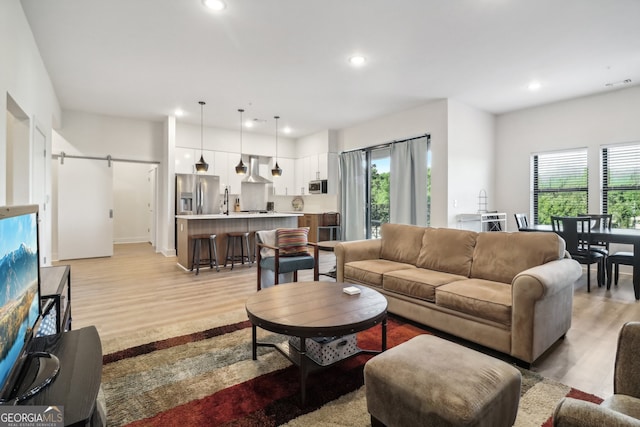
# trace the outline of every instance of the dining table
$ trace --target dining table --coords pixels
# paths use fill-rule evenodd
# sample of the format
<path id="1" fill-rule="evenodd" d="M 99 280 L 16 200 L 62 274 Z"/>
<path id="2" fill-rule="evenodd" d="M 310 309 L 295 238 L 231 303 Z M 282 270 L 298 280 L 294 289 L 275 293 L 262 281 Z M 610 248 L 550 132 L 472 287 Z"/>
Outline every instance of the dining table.
<path id="1" fill-rule="evenodd" d="M 635 299 L 640 301 L 640 229 L 604 228 L 596 228 L 591 229 L 590 233 L 593 240 L 604 242 L 624 244 L 629 244 L 633 245 L 633 283 Z M 533 224 L 525 228 L 521 228 L 520 231 L 535 232 L 554 232 L 552 225 L 542 224 Z"/>

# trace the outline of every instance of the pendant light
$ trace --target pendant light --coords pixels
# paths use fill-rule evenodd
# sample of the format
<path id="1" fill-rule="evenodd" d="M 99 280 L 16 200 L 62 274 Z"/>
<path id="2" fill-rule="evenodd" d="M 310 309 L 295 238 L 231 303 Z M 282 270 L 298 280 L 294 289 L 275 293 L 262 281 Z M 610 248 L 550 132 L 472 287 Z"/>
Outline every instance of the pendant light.
<path id="1" fill-rule="evenodd" d="M 278 155 L 278 122 L 279 116 L 274 116 L 275 121 L 276 125 L 276 133 L 275 131 L 276 139 L 276 146 L 275 167 L 271 170 L 272 176 L 278 176 L 278 177 L 282 175 L 282 170 L 279 166 L 277 161 Z"/>
<path id="2" fill-rule="evenodd" d="M 235 168 L 236 173 L 240 175 L 245 175 L 247 171 L 247 166 L 243 163 L 242 156 L 242 130 L 243 126 L 242 113 L 245 111 L 242 109 L 237 109 L 240 114 L 240 160 L 238 164 Z"/>
<path id="3" fill-rule="evenodd" d="M 199 161 L 195 163 L 195 167 L 197 172 L 205 172 L 207 171 L 209 166 L 206 162 L 203 157 L 203 108 L 206 102 L 202 101 L 198 101 L 201 107 L 201 157 Z"/>

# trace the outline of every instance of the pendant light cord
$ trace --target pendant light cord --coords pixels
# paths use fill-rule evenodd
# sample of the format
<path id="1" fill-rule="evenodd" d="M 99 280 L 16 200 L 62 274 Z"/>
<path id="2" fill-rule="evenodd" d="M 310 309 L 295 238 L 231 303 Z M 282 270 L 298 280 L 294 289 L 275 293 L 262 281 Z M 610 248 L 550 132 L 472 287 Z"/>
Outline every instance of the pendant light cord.
<path id="1" fill-rule="evenodd" d="M 205 102 L 203 101 L 199 101 L 199 103 L 201 107 L 201 156 L 203 156 L 203 108 L 205 104 Z"/>
<path id="2" fill-rule="evenodd" d="M 277 116 L 274 116 L 275 121 L 276 145 L 276 162 L 277 164 L 278 156 L 278 119 L 281 117 Z"/>

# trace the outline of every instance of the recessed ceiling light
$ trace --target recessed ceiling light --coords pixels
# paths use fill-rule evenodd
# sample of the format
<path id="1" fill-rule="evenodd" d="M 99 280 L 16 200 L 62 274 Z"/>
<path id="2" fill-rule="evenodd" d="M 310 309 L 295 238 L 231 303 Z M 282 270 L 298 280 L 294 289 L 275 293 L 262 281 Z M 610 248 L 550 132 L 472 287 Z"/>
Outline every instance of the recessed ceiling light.
<path id="1" fill-rule="evenodd" d="M 208 8 L 215 11 L 221 11 L 225 9 L 226 8 L 226 4 L 221 0 L 203 0 L 203 4 Z"/>
<path id="2" fill-rule="evenodd" d="M 184 116 L 184 111 L 180 109 L 176 109 L 174 113 L 176 115 L 174 116 L 180 117 Z"/>
<path id="3" fill-rule="evenodd" d="M 252 128 L 254 126 L 254 122 L 251 120 L 246 120 L 245 123 L 245 127 L 248 128 Z"/>
<path id="4" fill-rule="evenodd" d="M 354 66 L 362 66 L 366 63 L 366 59 L 364 56 L 360 55 L 354 55 L 349 58 L 349 63 Z"/>
<path id="5" fill-rule="evenodd" d="M 528 88 L 531 91 L 536 91 L 540 89 L 541 87 L 541 83 L 537 81 L 533 81 L 529 83 Z"/>
<path id="6" fill-rule="evenodd" d="M 291 128 L 287 126 L 288 127 L 285 127 L 283 128 L 283 132 L 286 134 L 290 134 L 292 132 Z"/>

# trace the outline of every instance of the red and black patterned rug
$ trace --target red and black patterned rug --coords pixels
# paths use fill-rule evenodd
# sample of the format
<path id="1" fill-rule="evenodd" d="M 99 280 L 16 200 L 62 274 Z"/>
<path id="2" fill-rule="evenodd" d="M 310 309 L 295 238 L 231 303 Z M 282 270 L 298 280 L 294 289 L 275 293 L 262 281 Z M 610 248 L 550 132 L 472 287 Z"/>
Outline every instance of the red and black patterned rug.
<path id="1" fill-rule="evenodd" d="M 307 383 L 307 405 L 300 407 L 299 370 L 272 348 L 259 348 L 258 361 L 251 360 L 251 329 L 248 320 L 203 331 L 160 340 L 104 355 L 103 389 L 107 407 L 108 426 L 216 426 L 221 425 L 244 426 L 369 426 L 370 420 L 366 408 L 363 383 L 363 366 L 373 356 L 361 355 L 309 376 Z M 553 409 L 562 397 L 568 396 L 599 403 L 602 399 L 540 376 L 530 371 L 521 369 L 523 376 L 520 405 L 515 426 L 550 426 Z M 412 324 L 395 318 L 388 321 L 388 346 L 392 347 L 426 331 Z M 380 331 L 379 326 L 358 334 L 358 345 L 363 348 L 380 348 Z M 288 338 L 262 331 L 259 337 L 261 341 L 279 342 Z"/>

